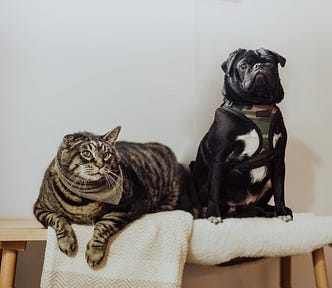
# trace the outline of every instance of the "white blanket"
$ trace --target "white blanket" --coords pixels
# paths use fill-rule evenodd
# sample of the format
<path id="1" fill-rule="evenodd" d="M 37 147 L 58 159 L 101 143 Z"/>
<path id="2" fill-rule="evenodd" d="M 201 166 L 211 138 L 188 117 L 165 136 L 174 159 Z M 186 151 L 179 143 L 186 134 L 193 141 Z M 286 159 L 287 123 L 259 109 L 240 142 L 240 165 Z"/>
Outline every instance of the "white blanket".
<path id="1" fill-rule="evenodd" d="M 223 223 L 216 225 L 202 219 L 194 221 L 187 260 L 187 262 L 205 265 L 213 265 L 225 262 L 238 257 L 265 257 L 283 256 L 307 253 L 330 243 L 332 243 L 332 216 L 316 216 L 310 213 L 294 213 L 294 220 L 286 223 L 279 219 L 275 218 L 253 218 L 231 219 L 225 219 Z"/>
<path id="2" fill-rule="evenodd" d="M 132 223 L 110 239 L 109 253 L 105 267 L 97 270 L 91 269 L 85 261 L 85 248 L 94 231 L 92 226 L 73 225 L 78 241 L 79 248 L 76 256 L 71 258 L 60 252 L 58 248 L 55 233 L 52 228 L 48 229 L 48 236 L 41 283 L 42 288 L 56 288 L 75 287 L 79 288 L 88 287 L 163 287 L 171 288 L 181 287 L 182 274 L 188 248 L 188 240 L 190 236 L 192 225 L 192 216 L 188 213 L 181 211 L 173 211 L 147 215 Z"/>
<path id="3" fill-rule="evenodd" d="M 109 247 L 110 251 L 107 259 L 106 266 L 98 270 L 91 269 L 85 261 L 85 247 L 93 232 L 93 227 L 73 225 L 78 239 L 79 250 L 75 257 L 70 258 L 60 252 L 57 246 L 56 237 L 53 229 L 48 229 L 48 236 L 41 284 L 41 288 L 66 287 L 75 287 L 79 288 L 90 287 L 171 287 L 181 287 L 183 268 L 185 262 L 207 265 L 213 265 L 225 262 L 238 257 L 256 257 L 293 255 L 310 252 L 332 242 L 332 216 L 319 217 L 309 213 L 295 213 L 293 221 L 286 223 L 276 218 L 258 218 L 226 219 L 223 223 L 216 225 L 205 219 L 193 220 L 191 214 L 181 211 L 174 211 L 146 215 L 128 226 L 118 234 L 111 238 Z"/>

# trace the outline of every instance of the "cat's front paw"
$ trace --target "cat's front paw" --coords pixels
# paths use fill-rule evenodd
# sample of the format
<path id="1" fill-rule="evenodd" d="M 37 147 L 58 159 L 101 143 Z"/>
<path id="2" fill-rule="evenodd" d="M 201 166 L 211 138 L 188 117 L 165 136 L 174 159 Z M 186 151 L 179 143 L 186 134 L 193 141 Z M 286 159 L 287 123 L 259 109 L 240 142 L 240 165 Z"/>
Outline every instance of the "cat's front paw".
<path id="1" fill-rule="evenodd" d="M 58 239 L 58 246 L 60 250 L 64 253 L 69 256 L 73 256 L 76 253 L 77 249 L 77 242 L 75 234 L 72 234 Z"/>
<path id="2" fill-rule="evenodd" d="M 104 258 L 105 254 L 105 247 L 95 246 L 93 246 L 93 243 L 90 239 L 90 241 L 87 245 L 87 247 L 85 255 L 88 265 L 92 268 L 93 268 L 100 264 Z"/>

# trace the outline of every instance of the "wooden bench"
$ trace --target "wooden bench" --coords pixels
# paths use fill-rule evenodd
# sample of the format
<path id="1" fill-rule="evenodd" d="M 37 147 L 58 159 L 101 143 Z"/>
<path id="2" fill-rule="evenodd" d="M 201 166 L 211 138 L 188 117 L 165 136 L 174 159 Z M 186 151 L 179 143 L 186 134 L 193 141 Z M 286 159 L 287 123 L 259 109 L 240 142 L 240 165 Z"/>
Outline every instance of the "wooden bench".
<path id="1" fill-rule="evenodd" d="M 33 219 L 0 219 L 0 248 L 2 253 L 1 257 L 0 278 L 0 288 L 14 287 L 15 274 L 16 268 L 16 263 L 17 255 L 18 251 L 25 251 L 27 241 L 42 241 L 47 239 L 47 231 L 37 220 Z"/>
<path id="2" fill-rule="evenodd" d="M 14 287 L 17 255 L 18 251 L 25 251 L 27 241 L 47 241 L 47 230 L 38 222 L 34 219 L 0 219 L 0 248 L 2 253 L 1 257 L 0 278 L 0 288 L 7 288 Z M 312 252 L 312 256 L 316 285 L 319 288 L 329 288 L 326 266 L 324 252 L 324 248 L 320 246 L 320 248 Z M 291 256 L 286 257 L 280 257 L 280 287 L 285 288 L 291 288 Z"/>

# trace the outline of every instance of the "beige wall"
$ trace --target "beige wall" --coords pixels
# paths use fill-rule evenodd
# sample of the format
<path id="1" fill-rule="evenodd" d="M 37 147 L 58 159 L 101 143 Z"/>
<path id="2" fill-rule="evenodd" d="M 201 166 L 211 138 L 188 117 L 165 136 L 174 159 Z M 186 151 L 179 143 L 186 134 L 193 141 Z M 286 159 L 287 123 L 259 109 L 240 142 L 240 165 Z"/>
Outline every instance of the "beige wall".
<path id="1" fill-rule="evenodd" d="M 187 163 L 193 158 L 199 141 L 211 123 L 215 109 L 221 102 L 222 73 L 220 65 L 230 52 L 238 48 L 252 48 L 265 47 L 276 51 L 288 59 L 286 65 L 280 72 L 285 91 L 285 99 L 281 105 L 289 135 L 287 154 L 286 201 L 295 212 L 311 211 L 321 215 L 331 214 L 332 194 L 330 190 L 332 132 L 331 111 L 332 24 L 330 18 L 332 2 L 325 0 L 310 1 L 306 0 L 182 0 L 66 1 L 24 0 L 10 1 L 0 0 L 0 129 L 1 135 L 0 164 L 1 190 L 0 217 L 32 217 L 32 206 L 37 196 L 42 175 L 64 134 L 80 130 L 90 130 L 101 134 L 119 124 L 123 126 L 120 138 L 135 141 L 161 141 L 171 146 L 181 161 Z M 199 287 L 208 278 L 210 288 L 224 283 L 224 287 L 276 287 L 278 262 L 272 258 L 259 262 L 231 268 L 187 266 L 185 272 L 184 287 Z M 39 243 L 29 245 L 29 252 L 21 253 L 16 287 L 36 287 L 41 267 L 42 247 Z M 313 287 L 311 260 L 307 254 L 293 258 L 294 287 Z M 332 286 L 332 248 L 327 248 L 329 278 Z"/>

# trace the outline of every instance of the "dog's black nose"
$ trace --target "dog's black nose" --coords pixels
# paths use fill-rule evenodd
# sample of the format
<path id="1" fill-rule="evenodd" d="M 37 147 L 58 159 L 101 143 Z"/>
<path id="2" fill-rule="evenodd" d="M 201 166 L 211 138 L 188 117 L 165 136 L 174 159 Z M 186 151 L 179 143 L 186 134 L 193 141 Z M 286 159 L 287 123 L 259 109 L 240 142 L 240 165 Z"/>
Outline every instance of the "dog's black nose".
<path id="1" fill-rule="evenodd" d="M 254 70 L 262 69 L 263 68 L 263 64 L 261 63 L 256 63 L 253 67 Z"/>

